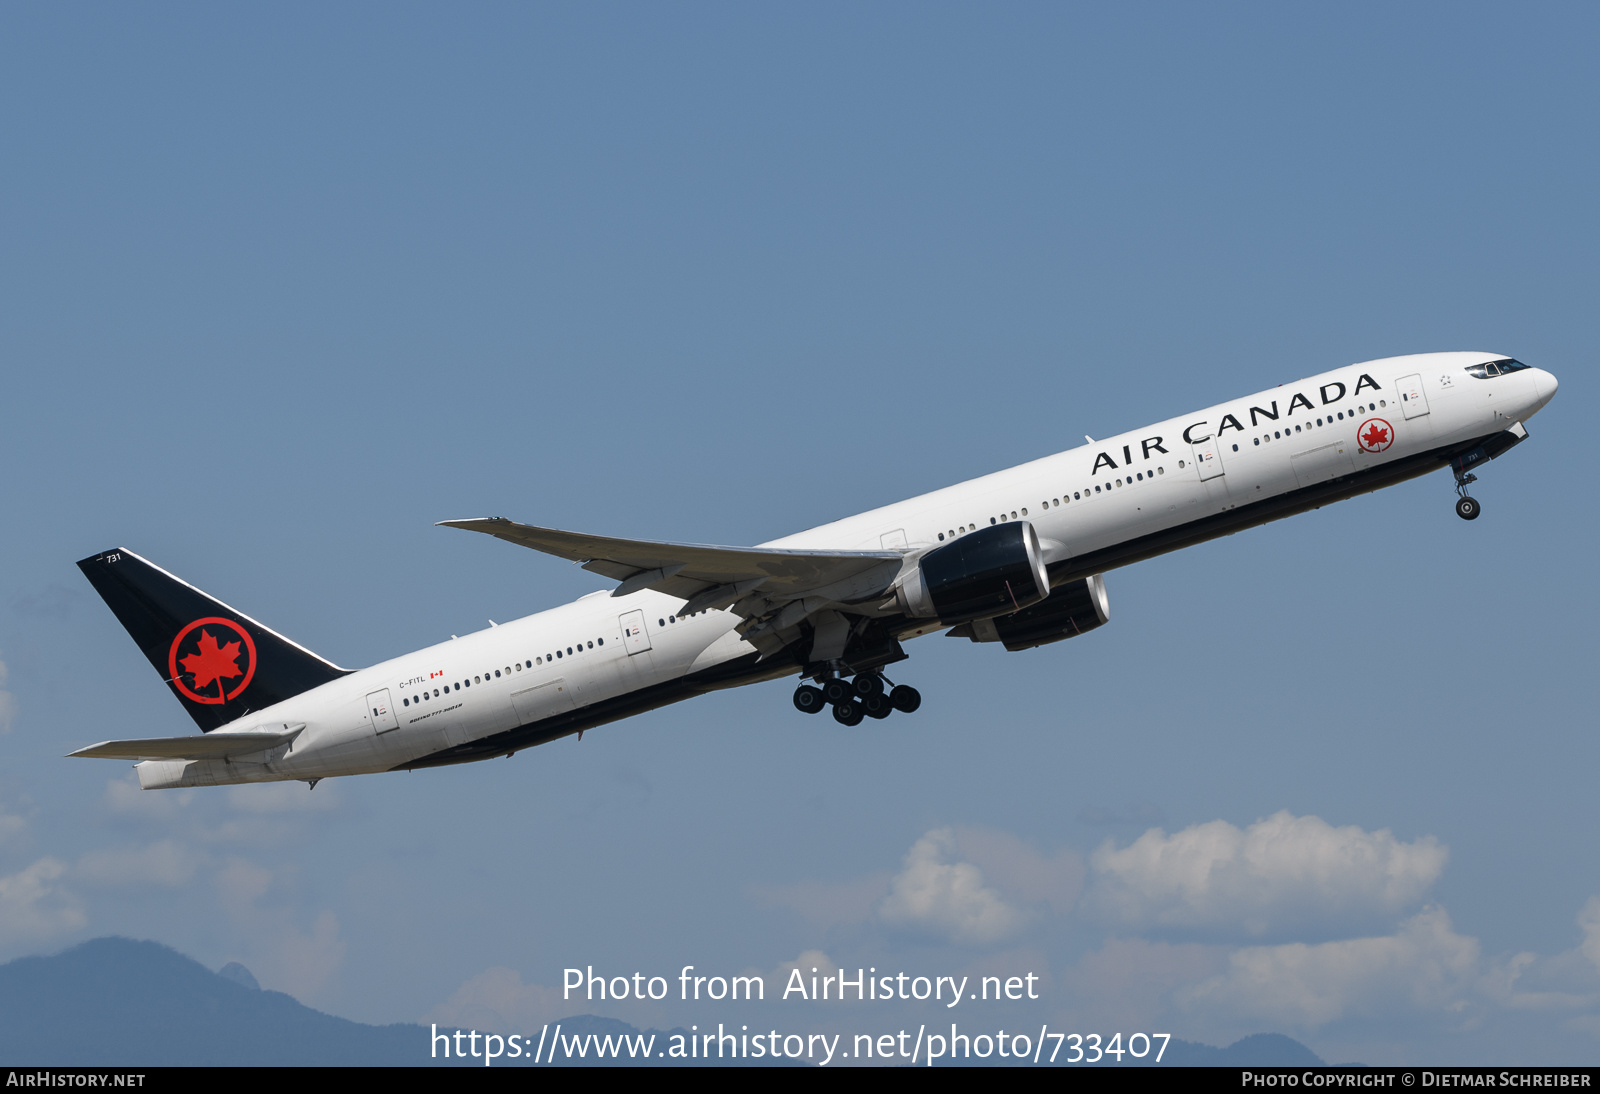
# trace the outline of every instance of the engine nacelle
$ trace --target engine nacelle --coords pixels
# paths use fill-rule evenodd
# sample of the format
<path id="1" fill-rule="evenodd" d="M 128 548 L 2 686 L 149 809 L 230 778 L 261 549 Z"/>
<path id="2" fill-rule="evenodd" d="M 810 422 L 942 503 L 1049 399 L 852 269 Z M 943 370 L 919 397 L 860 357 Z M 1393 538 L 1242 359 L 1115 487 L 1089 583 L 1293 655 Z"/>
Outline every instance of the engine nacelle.
<path id="1" fill-rule="evenodd" d="M 1002 642 L 1008 651 L 1014 652 L 1077 636 L 1105 624 L 1109 618 L 1109 603 L 1102 575 L 1095 575 L 1054 590 L 1047 601 L 1011 614 L 973 621 L 950 632 L 951 637 L 967 637 L 976 642 Z"/>
<path id="2" fill-rule="evenodd" d="M 1050 595 L 1049 581 L 1035 529 L 1028 521 L 1014 521 L 979 529 L 922 556 L 913 570 L 901 578 L 894 589 L 900 610 L 912 618 L 938 620 L 946 624 L 956 624 L 1025 609 Z"/>

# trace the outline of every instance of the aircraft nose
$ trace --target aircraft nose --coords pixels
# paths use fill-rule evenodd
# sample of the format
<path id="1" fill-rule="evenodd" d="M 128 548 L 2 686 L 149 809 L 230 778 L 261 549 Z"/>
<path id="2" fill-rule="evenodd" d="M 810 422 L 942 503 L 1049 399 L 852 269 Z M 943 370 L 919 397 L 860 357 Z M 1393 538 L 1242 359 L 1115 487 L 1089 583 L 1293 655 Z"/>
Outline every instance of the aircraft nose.
<path id="1" fill-rule="evenodd" d="M 1543 369 L 1533 368 L 1535 387 L 1538 398 L 1537 408 L 1542 409 L 1553 397 L 1559 386 L 1557 379 L 1549 372 Z"/>

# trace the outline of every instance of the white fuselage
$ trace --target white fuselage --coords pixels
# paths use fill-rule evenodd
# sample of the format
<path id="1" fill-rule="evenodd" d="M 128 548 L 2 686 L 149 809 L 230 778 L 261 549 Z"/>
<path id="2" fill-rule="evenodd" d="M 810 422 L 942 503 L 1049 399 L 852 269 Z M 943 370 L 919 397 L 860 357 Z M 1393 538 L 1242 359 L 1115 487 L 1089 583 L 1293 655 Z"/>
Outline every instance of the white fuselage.
<path id="1" fill-rule="evenodd" d="M 761 546 L 838 550 L 904 549 L 909 557 L 980 527 L 1007 520 L 1032 521 L 1054 575 L 1066 563 L 1339 478 L 1359 483 L 1363 472 L 1490 436 L 1530 417 L 1554 396 L 1556 380 L 1537 367 L 1484 381 L 1464 371 L 1495 354 L 1445 353 L 1392 358 L 1358 364 L 1167 420 L 802 532 Z M 658 705 L 708 688 L 665 694 L 662 688 L 756 653 L 734 630 L 740 618 L 727 609 L 678 618 L 684 600 L 649 590 L 615 598 L 602 590 L 565 605 L 382 662 L 251 714 L 227 728 L 241 730 L 304 726 L 292 742 L 269 753 L 229 760 L 147 761 L 138 765 L 142 785 L 148 788 L 324 777 L 391 770 L 545 719 L 637 694 L 663 693 Z M 645 633 L 624 635 L 624 622 L 642 610 Z M 936 621 L 897 632 L 907 638 L 942 628 Z"/>

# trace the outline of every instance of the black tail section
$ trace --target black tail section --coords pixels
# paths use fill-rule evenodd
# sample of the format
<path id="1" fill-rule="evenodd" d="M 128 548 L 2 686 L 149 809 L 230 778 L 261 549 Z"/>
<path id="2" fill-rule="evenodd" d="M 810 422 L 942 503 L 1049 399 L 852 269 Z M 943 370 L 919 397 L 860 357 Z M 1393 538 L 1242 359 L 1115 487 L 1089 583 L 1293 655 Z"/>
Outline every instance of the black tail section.
<path id="1" fill-rule="evenodd" d="M 343 676 L 347 672 L 131 552 L 118 548 L 81 561 L 77 564 L 203 732 Z"/>

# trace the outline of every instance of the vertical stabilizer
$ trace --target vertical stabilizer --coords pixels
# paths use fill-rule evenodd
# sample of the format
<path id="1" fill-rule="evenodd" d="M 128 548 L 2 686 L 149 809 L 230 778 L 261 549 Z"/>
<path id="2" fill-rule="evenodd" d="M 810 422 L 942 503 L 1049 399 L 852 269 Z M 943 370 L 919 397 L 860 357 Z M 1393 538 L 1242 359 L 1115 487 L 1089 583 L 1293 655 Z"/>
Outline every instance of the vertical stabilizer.
<path id="1" fill-rule="evenodd" d="M 204 733 L 228 723 L 249 711 L 261 709 L 347 674 L 344 670 L 133 553 L 119 548 L 79 561 L 79 567 Z"/>

